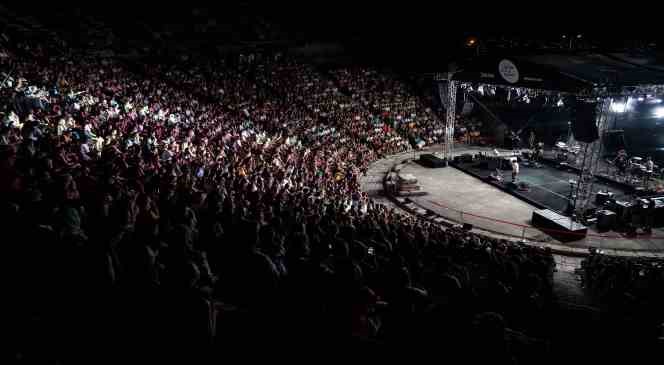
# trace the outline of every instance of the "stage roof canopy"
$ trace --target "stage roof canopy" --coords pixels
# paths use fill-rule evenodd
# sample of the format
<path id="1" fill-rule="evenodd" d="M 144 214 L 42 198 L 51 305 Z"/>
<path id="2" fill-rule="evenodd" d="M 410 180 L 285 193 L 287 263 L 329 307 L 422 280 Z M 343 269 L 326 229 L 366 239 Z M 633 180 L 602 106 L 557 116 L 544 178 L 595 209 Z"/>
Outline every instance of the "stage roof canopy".
<path id="1" fill-rule="evenodd" d="M 460 81 L 476 82 L 566 92 L 580 92 L 597 87 L 608 87 L 617 91 L 626 88 L 645 85 L 664 85 L 664 65 L 657 64 L 654 57 L 637 56 L 615 53 L 606 53 L 587 52 L 574 54 L 554 53 L 544 53 L 521 55 L 499 56 L 480 56 L 459 65 L 453 79 Z"/>

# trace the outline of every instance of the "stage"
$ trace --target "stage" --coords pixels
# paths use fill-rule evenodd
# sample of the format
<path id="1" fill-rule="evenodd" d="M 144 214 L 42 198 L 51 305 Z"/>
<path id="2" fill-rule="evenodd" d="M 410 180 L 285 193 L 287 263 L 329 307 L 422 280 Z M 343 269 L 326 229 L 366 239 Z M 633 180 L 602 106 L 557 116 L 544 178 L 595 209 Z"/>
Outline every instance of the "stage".
<path id="1" fill-rule="evenodd" d="M 545 242 L 580 253 L 585 252 L 591 247 L 600 249 L 608 253 L 650 256 L 664 249 L 664 229 L 654 229 L 651 236 L 626 237 L 618 232 L 598 232 L 592 225 L 588 230 L 588 237 L 577 241 L 563 243 L 556 240 L 531 225 L 532 211 L 547 207 L 559 211 L 565 209 L 569 192 L 569 179 L 576 179 L 574 172 L 559 170 L 549 166 L 537 169 L 522 166 L 520 180 L 528 182 L 531 186 L 530 192 L 526 194 L 496 183 L 490 183 L 485 179 L 493 171 L 479 169 L 472 164 L 461 163 L 459 167 L 429 168 L 422 166 L 413 160 L 416 156 L 403 154 L 391 163 L 400 165 L 400 173 L 415 175 L 424 195 L 407 198 L 414 205 L 422 209 L 433 212 L 444 218 L 460 223 L 472 224 L 475 229 L 500 235 L 510 239 L 521 239 L 534 242 Z M 593 190 L 608 189 L 615 193 L 618 198 L 627 194 L 617 187 L 602 183 L 597 183 Z M 456 152 L 460 154 L 493 151 L 485 148 L 458 148 Z M 503 174 L 507 181 L 511 181 L 511 171 L 504 169 Z M 372 166 L 385 168 L 383 160 Z"/>
<path id="2" fill-rule="evenodd" d="M 520 164 L 520 173 L 516 182 L 526 184 L 528 189 L 524 191 L 517 189 L 517 185 L 511 183 L 511 170 L 501 170 L 503 182 L 490 181 L 489 176 L 496 170 L 483 167 L 481 162 L 474 161 L 469 163 L 460 162 L 453 165 L 465 172 L 499 188 L 541 209 L 550 209 L 564 214 L 568 206 L 570 194 L 576 189 L 570 185 L 570 181 L 578 181 L 578 173 L 572 168 L 559 169 L 548 163 L 542 163 L 540 168 L 528 167 L 523 163 Z M 593 197 L 597 191 L 612 191 L 616 200 L 629 200 L 633 189 L 626 188 L 623 184 L 613 183 L 603 179 L 597 179 L 593 185 Z M 504 166 L 510 166 L 506 162 Z"/>

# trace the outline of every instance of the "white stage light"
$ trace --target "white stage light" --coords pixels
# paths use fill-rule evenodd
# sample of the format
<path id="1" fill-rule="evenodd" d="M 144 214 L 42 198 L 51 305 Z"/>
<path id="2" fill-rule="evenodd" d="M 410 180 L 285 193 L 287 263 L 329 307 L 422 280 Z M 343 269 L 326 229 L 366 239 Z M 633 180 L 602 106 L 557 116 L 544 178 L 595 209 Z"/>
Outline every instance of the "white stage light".
<path id="1" fill-rule="evenodd" d="M 638 97 L 638 99 L 636 99 L 640 102 L 643 102 L 645 100 L 644 97 Z"/>
<path id="2" fill-rule="evenodd" d="M 664 118 L 664 107 L 656 107 L 658 108 L 654 108 L 653 113 L 656 118 Z"/>
<path id="3" fill-rule="evenodd" d="M 610 106 L 610 110 L 615 113 L 624 113 L 626 110 L 626 103 L 618 102 L 612 102 Z"/>

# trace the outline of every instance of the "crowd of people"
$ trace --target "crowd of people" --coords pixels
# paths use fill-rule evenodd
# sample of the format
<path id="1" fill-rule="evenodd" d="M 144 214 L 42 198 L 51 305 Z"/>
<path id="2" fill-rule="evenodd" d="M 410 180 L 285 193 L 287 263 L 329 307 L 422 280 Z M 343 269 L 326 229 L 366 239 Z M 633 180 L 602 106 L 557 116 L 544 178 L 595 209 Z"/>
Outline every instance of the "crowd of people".
<path id="1" fill-rule="evenodd" d="M 661 289 L 664 288 L 664 263 L 660 260 L 645 258 L 623 258 L 605 255 L 593 251 L 582 263 L 582 270 L 585 286 L 605 304 L 620 310 L 637 310 L 657 313 L 664 302 Z"/>
<path id="2" fill-rule="evenodd" d="M 441 141 L 444 133 L 440 117 L 432 109 L 432 102 L 425 103 L 407 84 L 394 75 L 369 68 L 360 68 L 356 67 L 331 70 L 331 75 L 337 80 L 340 87 L 351 98 L 353 103 L 370 111 L 377 124 L 385 123 L 410 142 L 413 146 L 420 147 L 427 145 L 431 145 Z"/>
<path id="3" fill-rule="evenodd" d="M 552 305 L 553 255 L 546 250 L 476 235 L 460 229 L 441 227 L 374 203 L 360 188 L 359 179 L 373 160 L 435 141 L 440 137 L 439 118 L 393 76 L 374 70 L 347 69 L 324 73 L 313 66 L 280 53 L 245 56 L 231 65 L 218 61 L 138 66 L 111 59 L 75 56 L 44 46 L 17 44 L 2 62 L 10 71 L 3 82 L 1 92 L 0 171 L 6 267 L 10 269 L 8 324 L 16 359 L 28 362 L 119 362 L 130 358 L 161 362 L 179 356 L 195 361 L 221 357 L 248 343 L 257 349 L 314 346 L 342 349 L 417 349 L 426 353 L 462 353 L 467 358 L 511 364 L 546 352 L 546 319 L 541 317 Z"/>

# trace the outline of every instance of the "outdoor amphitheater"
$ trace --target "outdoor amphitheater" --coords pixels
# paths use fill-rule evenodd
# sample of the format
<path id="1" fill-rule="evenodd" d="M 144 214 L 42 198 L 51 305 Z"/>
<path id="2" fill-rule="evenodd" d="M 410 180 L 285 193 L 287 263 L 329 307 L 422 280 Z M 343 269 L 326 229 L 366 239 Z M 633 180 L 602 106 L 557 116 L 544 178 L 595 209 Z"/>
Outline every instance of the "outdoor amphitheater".
<path id="1" fill-rule="evenodd" d="M 390 50 L 408 49 L 406 57 L 384 58 L 385 38 L 375 36 L 376 25 L 363 18 L 333 29 L 338 22 L 305 22 L 289 12 L 265 12 L 247 2 L 226 8 L 165 5 L 161 8 L 108 9 L 101 13 L 89 7 L 0 5 L 0 188 L 7 310 L 2 312 L 11 364 L 216 363 L 252 359 L 317 361 L 321 356 L 374 361 L 406 356 L 412 361 L 434 359 L 453 363 L 550 364 L 616 361 L 645 362 L 664 347 L 664 138 L 664 69 L 653 41 L 614 43 L 608 52 L 602 34 L 535 34 L 527 40 L 498 33 L 471 34 L 449 31 L 444 61 L 409 43 L 426 32 L 414 26 L 408 42 L 389 41 Z"/>

